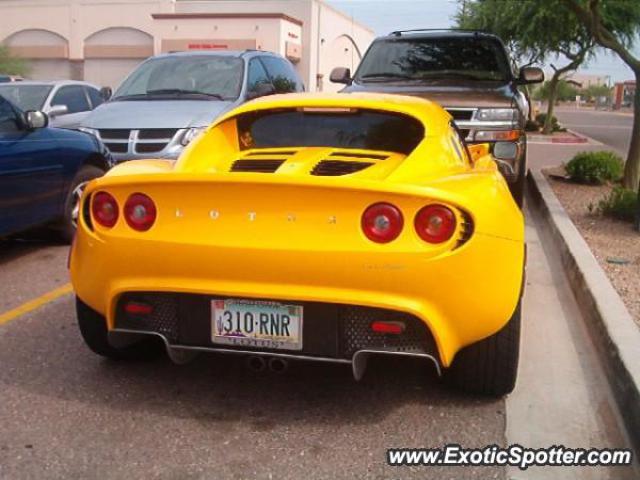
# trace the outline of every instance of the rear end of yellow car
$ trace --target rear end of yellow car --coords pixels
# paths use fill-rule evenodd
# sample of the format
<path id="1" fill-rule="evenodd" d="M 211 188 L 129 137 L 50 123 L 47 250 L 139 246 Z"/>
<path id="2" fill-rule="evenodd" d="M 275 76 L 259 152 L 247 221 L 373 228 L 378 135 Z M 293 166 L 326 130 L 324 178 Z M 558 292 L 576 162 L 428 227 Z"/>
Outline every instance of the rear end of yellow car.
<path id="1" fill-rule="evenodd" d="M 430 359 L 461 387 L 498 395 L 513 388 L 514 374 L 500 382 L 470 380 L 466 369 L 461 379 L 455 368 L 466 347 L 505 331 L 513 338 L 511 318 L 519 312 L 524 256 L 522 217 L 495 168 L 453 168 L 455 175 L 424 175 L 424 182 L 388 181 L 407 177 L 421 145 L 405 151 L 316 147 L 261 150 L 252 144 L 248 151 L 236 152 L 204 171 L 150 163 L 146 169 L 131 164 L 131 175 L 126 166 L 88 187 L 71 262 L 71 272 L 78 299 L 79 316 L 90 319 L 83 332 L 85 339 L 99 335 L 88 326 L 101 322 L 107 341 L 91 347 L 99 353 L 139 354 L 142 349 L 135 341 L 147 335 L 160 338 L 176 359 L 186 352 L 217 351 L 351 363 L 357 378 L 363 375 L 367 357 L 374 354 L 411 355 Z M 332 161 L 326 175 L 313 174 L 328 160 Z M 334 174 L 348 161 L 353 172 Z M 445 150 L 443 142 L 433 141 L 428 148 Z M 196 146 L 190 154 L 201 156 Z"/>

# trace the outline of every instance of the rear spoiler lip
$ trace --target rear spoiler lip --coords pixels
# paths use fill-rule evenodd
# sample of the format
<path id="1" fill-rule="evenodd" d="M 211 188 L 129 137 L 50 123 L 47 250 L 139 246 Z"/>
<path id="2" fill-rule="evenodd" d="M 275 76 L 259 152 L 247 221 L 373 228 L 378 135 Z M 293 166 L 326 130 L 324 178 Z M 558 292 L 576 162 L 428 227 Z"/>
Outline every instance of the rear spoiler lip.
<path id="1" fill-rule="evenodd" d="M 335 177 L 296 176 L 256 173 L 206 173 L 161 172 L 163 173 L 105 176 L 88 185 L 86 189 L 87 193 L 112 186 L 117 187 L 171 184 L 175 185 L 190 184 L 201 184 L 210 186 L 214 184 L 265 185 L 313 188 L 329 190 L 350 190 L 354 192 L 376 192 L 382 194 L 391 194 L 401 196 L 411 196 L 424 197 L 440 200 L 462 209 L 469 210 L 465 205 L 469 202 L 466 197 L 435 187 L 413 183 L 390 182 L 386 180 L 374 180 L 356 179 L 351 176 Z"/>

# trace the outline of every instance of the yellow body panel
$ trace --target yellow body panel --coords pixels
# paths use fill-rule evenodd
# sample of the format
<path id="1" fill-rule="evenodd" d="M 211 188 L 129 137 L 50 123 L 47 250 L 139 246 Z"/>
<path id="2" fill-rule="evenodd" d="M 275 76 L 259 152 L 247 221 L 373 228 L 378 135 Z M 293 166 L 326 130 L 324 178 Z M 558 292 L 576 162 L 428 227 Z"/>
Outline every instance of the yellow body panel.
<path id="1" fill-rule="evenodd" d="M 520 298 L 524 263 L 524 220 L 499 172 L 486 152 L 458 155 L 452 145 L 450 117 L 442 108 L 428 101 L 408 97 L 364 94 L 360 95 L 293 95 L 269 97 L 248 103 L 224 116 L 189 146 L 176 163 L 161 160 L 135 161 L 122 164 L 88 186 L 86 194 L 105 190 L 113 195 L 121 207 L 131 193 L 142 192 L 153 198 L 159 213 L 155 224 L 147 233 L 129 229 L 122 216 L 111 230 L 81 219 L 71 261 L 72 282 L 79 298 L 107 318 L 109 328 L 113 327 L 116 301 L 121 293 L 136 291 L 181 292 L 240 297 L 326 302 L 385 308 L 410 313 L 426 323 L 435 339 L 443 366 L 448 366 L 461 348 L 497 332 L 510 318 Z M 345 108 L 391 111 L 417 118 L 425 127 L 425 139 L 409 154 L 352 150 L 362 156 L 377 154 L 389 157 L 357 173 L 336 177 L 319 177 L 308 174 L 320 158 L 346 150 L 323 147 L 304 148 L 292 145 L 282 166 L 273 174 L 229 172 L 235 159 L 269 157 L 284 149 L 239 151 L 235 122 L 238 116 L 251 111 L 302 107 Z M 360 227 L 362 212 L 371 204 L 383 201 L 396 205 L 404 214 L 405 226 L 399 237 L 386 245 L 368 241 Z M 421 240 L 412 226 L 416 211 L 432 202 L 451 206 L 458 220 L 458 230 L 449 241 L 434 246 Z M 473 221 L 473 233 L 465 242 L 461 241 L 463 218 Z"/>

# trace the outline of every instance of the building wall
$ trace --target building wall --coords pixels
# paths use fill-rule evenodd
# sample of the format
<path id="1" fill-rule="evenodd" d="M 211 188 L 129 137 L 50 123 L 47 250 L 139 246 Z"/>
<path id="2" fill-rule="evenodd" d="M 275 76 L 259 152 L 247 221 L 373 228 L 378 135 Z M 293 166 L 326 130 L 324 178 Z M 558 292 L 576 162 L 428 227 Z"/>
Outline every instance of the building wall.
<path id="1" fill-rule="evenodd" d="M 264 13 L 280 11 L 302 21 L 301 43 L 302 51 L 301 60 L 297 66 L 308 89 L 312 91 L 319 90 L 334 91 L 342 87 L 333 85 L 328 81 L 330 70 L 336 66 L 348 66 L 344 62 L 353 58 L 353 67 L 357 66 L 360 58 L 374 38 L 374 31 L 356 22 L 351 18 L 320 0 L 226 0 L 222 2 L 207 2 L 195 0 L 177 0 L 176 11 L 185 13 L 208 12 L 227 13 L 248 10 L 255 13 Z M 346 53 L 344 48 L 350 48 Z"/>
<path id="2" fill-rule="evenodd" d="M 608 85 L 610 82 L 610 76 L 604 75 L 594 75 L 575 72 L 569 74 L 564 78 L 567 80 L 572 80 L 582 85 L 582 88 L 586 88 L 593 85 Z"/>
<path id="3" fill-rule="evenodd" d="M 319 0 L 199 0 L 0 0 L 0 42 L 8 44 L 14 53 L 30 60 L 32 67 L 31 77 L 36 79 L 83 78 L 98 84 L 114 86 L 136 65 L 150 55 L 172 50 L 225 48 L 232 49 L 256 48 L 273 51 L 292 58 L 308 89 L 336 90 L 328 81 L 330 69 L 336 66 L 354 67 L 373 37 L 372 32 Z"/>

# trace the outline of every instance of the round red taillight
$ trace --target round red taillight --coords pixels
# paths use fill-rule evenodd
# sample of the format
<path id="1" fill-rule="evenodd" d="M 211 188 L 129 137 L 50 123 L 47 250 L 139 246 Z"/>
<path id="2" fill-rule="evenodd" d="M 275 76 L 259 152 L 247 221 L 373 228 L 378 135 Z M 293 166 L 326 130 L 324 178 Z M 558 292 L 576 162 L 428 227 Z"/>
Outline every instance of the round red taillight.
<path id="1" fill-rule="evenodd" d="M 378 243 L 387 243 L 397 238 L 400 234 L 402 230 L 404 221 L 401 211 L 393 205 L 388 203 L 377 203 L 368 207 L 362 215 L 361 224 L 362 229 L 365 235 L 371 240 Z"/>
<path id="2" fill-rule="evenodd" d="M 133 193 L 127 200 L 124 207 L 124 216 L 128 225 L 132 228 L 138 231 L 146 231 L 150 229 L 155 222 L 157 213 L 155 205 L 151 198 L 144 194 L 140 193 Z"/>
<path id="3" fill-rule="evenodd" d="M 98 224 L 104 227 L 110 228 L 114 226 L 118 220 L 119 210 L 117 202 L 113 196 L 106 192 L 98 192 L 92 195 L 91 209 L 93 217 Z"/>
<path id="4" fill-rule="evenodd" d="M 430 205 L 421 209 L 416 215 L 414 224 L 417 234 L 425 241 L 431 243 L 441 243 L 450 239 L 454 233 L 456 228 L 456 220 L 455 215 L 452 210 L 445 206 L 441 205 Z"/>

